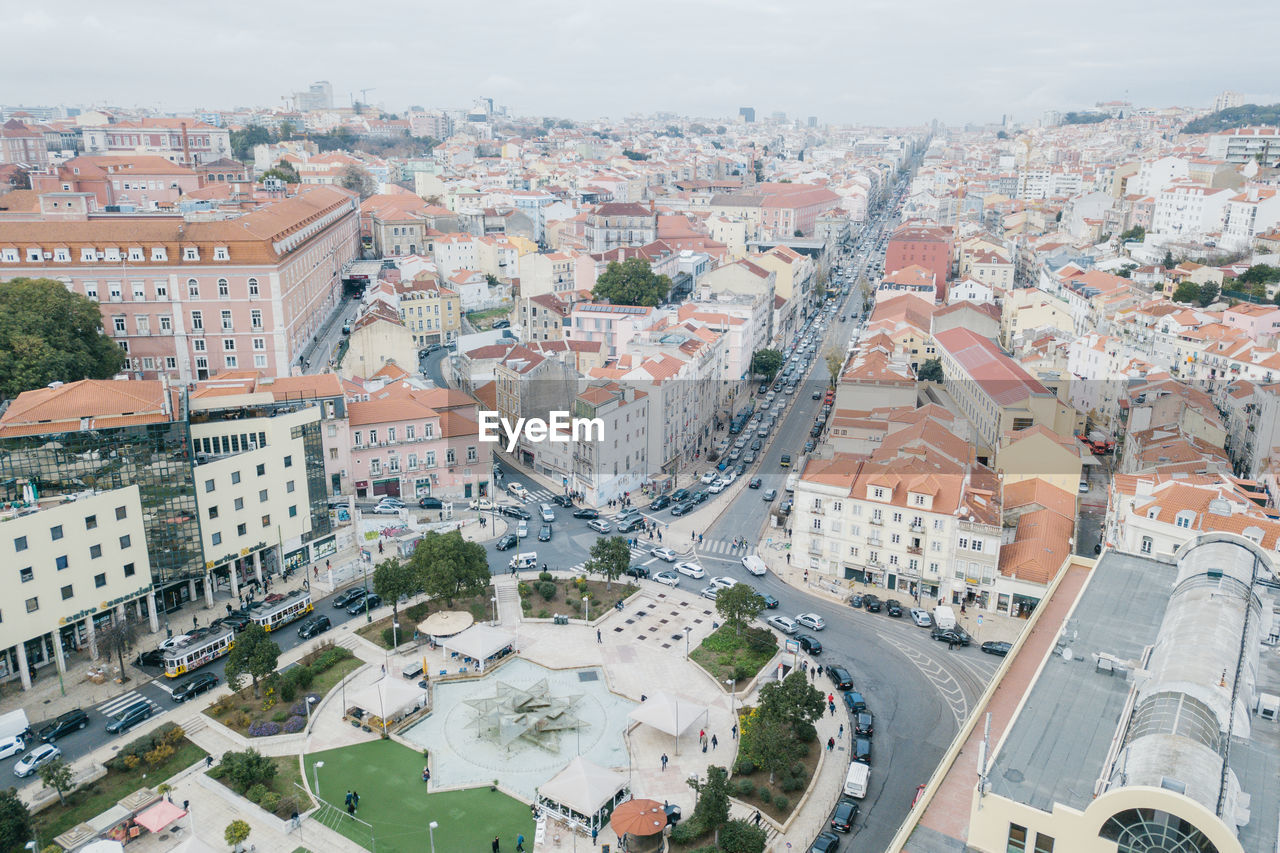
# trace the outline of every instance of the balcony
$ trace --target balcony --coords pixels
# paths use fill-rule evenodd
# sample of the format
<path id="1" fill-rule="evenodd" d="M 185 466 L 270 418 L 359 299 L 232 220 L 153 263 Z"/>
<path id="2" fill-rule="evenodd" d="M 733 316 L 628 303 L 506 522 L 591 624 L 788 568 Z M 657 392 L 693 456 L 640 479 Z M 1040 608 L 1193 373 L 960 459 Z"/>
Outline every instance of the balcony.
<path id="1" fill-rule="evenodd" d="M 868 559 L 866 562 L 867 567 L 877 569 L 884 569 L 884 564 L 878 559 Z"/>
<path id="2" fill-rule="evenodd" d="M 819 515 L 820 516 L 825 514 L 823 506 L 820 504 L 814 503 L 810 508 L 810 512 L 815 515 Z"/>
<path id="3" fill-rule="evenodd" d="M 922 534 L 926 531 L 923 523 L 918 522 L 914 522 L 908 527 L 912 533 Z"/>
<path id="4" fill-rule="evenodd" d="M 917 546 L 913 547 L 909 545 L 906 549 L 908 554 L 917 555 L 922 555 L 922 548 Z"/>
<path id="5" fill-rule="evenodd" d="M 883 517 L 874 517 L 874 516 L 869 519 L 869 523 L 873 525 L 879 526 L 883 525 Z"/>
<path id="6" fill-rule="evenodd" d="M 875 547 L 883 547 L 883 541 L 880 537 L 876 536 L 870 536 L 867 541 L 867 545 Z"/>
<path id="7" fill-rule="evenodd" d="M 807 551 L 809 554 L 817 556 L 823 554 L 822 544 L 822 540 L 811 538 L 809 544 Z"/>

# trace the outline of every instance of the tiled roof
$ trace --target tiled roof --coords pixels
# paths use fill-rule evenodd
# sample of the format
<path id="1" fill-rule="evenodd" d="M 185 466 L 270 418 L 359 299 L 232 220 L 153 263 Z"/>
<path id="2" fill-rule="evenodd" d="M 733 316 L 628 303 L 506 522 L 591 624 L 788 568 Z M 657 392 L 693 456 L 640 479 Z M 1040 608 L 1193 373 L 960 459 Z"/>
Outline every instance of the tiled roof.
<path id="1" fill-rule="evenodd" d="M 172 420 L 166 399 L 164 384 L 157 380 L 83 380 L 24 392 L 14 399 L 0 419 L 0 436 L 41 434 L 88 429 L 103 429 L 140 423 L 165 422 Z"/>

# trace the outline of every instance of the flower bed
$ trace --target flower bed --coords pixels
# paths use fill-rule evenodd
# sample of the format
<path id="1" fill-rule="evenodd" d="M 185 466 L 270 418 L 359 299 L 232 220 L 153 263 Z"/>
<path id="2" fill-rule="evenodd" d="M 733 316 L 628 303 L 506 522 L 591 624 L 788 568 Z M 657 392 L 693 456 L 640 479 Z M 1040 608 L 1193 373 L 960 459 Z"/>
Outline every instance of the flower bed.
<path id="1" fill-rule="evenodd" d="M 316 703 L 340 682 L 342 678 L 363 664 L 348 649 L 335 646 L 331 642 L 322 645 L 282 673 L 274 673 L 261 683 L 262 696 L 255 696 L 251 685 L 237 692 L 223 697 L 203 712 L 239 734 L 251 737 L 264 737 L 301 732 L 305 728 L 307 712 L 305 701 L 308 696 L 315 697 Z"/>
<path id="2" fill-rule="evenodd" d="M 539 573 L 536 580 L 521 580 L 518 585 L 522 611 L 526 617 L 541 618 L 552 618 L 553 614 L 568 611 L 572 618 L 583 618 L 588 615 L 594 618 L 604 615 L 608 610 L 635 593 L 638 588 L 630 583 L 615 580 L 611 586 L 606 582 L 590 580 L 582 577 L 570 578 L 555 578 L 549 573 Z M 589 614 L 583 604 L 584 592 L 589 602 Z"/>

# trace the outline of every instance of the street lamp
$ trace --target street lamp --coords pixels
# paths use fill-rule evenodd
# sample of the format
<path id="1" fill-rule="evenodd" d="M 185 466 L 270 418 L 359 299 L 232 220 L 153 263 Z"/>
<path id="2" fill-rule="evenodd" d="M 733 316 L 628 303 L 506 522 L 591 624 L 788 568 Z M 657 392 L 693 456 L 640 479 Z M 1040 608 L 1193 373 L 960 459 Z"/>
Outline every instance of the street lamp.
<path id="1" fill-rule="evenodd" d="M 313 706 L 316 701 L 318 701 L 318 697 L 312 696 L 307 696 L 306 699 L 305 706 L 307 710 L 308 731 L 310 727 L 310 718 Z"/>
<path id="2" fill-rule="evenodd" d="M 493 605 L 493 611 L 494 615 L 493 619 L 493 623 L 495 626 L 498 622 L 498 614 L 497 610 L 498 600 L 495 596 L 490 599 Z"/>
<path id="3" fill-rule="evenodd" d="M 435 853 L 434 842 L 434 829 L 438 827 L 438 822 L 434 821 L 430 821 L 428 827 L 429 827 L 430 843 L 432 853 Z"/>
<path id="4" fill-rule="evenodd" d="M 731 689 L 731 716 L 734 718 L 736 726 L 736 679 L 728 679 L 725 683 L 730 685 Z"/>
<path id="5" fill-rule="evenodd" d="M 686 625 L 684 629 L 686 640 L 686 660 L 690 659 L 689 658 L 689 639 L 692 629 L 692 628 Z"/>
<path id="6" fill-rule="evenodd" d="M 589 593 L 584 593 L 582 597 L 583 602 L 584 606 L 584 615 L 585 621 L 589 622 Z"/>
<path id="7" fill-rule="evenodd" d="M 324 761 L 318 761 L 313 764 L 313 785 L 317 797 L 321 796 L 318 781 L 318 769 L 324 766 Z"/>

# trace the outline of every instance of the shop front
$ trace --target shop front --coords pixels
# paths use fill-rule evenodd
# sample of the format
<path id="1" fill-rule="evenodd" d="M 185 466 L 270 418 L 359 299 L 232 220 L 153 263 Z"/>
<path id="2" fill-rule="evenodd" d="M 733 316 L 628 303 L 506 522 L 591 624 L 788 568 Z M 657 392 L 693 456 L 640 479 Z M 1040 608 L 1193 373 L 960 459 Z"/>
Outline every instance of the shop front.
<path id="1" fill-rule="evenodd" d="M 372 493 L 374 497 L 390 497 L 401 498 L 401 480 L 396 476 L 395 478 L 385 478 L 372 481 Z"/>

